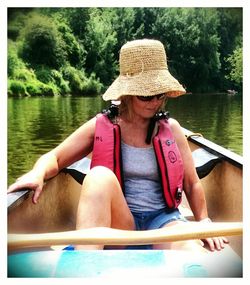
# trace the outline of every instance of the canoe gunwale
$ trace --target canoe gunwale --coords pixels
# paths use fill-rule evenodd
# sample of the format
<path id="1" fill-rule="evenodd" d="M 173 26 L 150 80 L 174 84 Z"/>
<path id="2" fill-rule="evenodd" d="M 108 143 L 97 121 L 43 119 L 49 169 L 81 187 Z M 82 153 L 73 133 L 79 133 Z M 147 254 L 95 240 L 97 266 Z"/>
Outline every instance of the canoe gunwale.
<path id="1" fill-rule="evenodd" d="M 7 205 L 8 213 L 14 208 L 23 203 L 24 200 L 28 199 L 31 191 L 33 191 L 33 190 L 25 188 L 26 189 L 21 189 L 15 192 L 11 193 L 10 192 L 7 196 Z"/>
<path id="2" fill-rule="evenodd" d="M 185 135 L 189 141 L 203 148 L 209 152 L 217 156 L 222 160 L 227 161 L 238 168 L 242 169 L 243 167 L 243 157 L 237 154 L 206 139 L 200 135 L 192 132 L 184 128 L 182 128 L 184 132 Z"/>

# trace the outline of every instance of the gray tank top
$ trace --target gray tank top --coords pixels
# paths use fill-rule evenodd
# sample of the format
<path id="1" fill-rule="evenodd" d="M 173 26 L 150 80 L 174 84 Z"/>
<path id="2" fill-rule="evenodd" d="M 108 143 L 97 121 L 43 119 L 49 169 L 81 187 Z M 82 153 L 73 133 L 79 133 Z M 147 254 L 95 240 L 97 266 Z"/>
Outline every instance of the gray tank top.
<path id="1" fill-rule="evenodd" d="M 131 146 L 126 144 L 123 141 L 121 145 L 122 149 L 123 173 L 124 177 L 125 197 L 129 207 L 131 211 L 136 212 L 153 211 L 162 209 L 166 207 L 162 189 L 159 176 L 157 163 L 153 147 L 145 148 L 140 148 Z"/>

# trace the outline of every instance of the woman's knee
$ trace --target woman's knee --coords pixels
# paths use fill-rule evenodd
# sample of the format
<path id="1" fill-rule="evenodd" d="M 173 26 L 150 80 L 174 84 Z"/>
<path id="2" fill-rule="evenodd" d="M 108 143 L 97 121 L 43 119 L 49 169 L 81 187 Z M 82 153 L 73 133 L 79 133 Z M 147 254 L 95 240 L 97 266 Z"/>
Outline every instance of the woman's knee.
<path id="1" fill-rule="evenodd" d="M 113 172 L 109 169 L 107 167 L 101 166 L 97 166 L 93 168 L 92 168 L 86 176 L 83 182 L 83 186 L 84 191 L 90 190 L 92 192 L 99 192 L 107 194 L 115 189 L 120 188 L 120 186 L 117 178 Z"/>
<path id="2" fill-rule="evenodd" d="M 108 183 L 112 183 L 116 184 L 118 182 L 117 178 L 113 172 L 108 168 L 103 166 L 95 166 L 97 167 L 93 167 L 86 176 L 84 180 L 85 182 L 90 180 L 91 182 L 95 182 L 101 184 Z"/>

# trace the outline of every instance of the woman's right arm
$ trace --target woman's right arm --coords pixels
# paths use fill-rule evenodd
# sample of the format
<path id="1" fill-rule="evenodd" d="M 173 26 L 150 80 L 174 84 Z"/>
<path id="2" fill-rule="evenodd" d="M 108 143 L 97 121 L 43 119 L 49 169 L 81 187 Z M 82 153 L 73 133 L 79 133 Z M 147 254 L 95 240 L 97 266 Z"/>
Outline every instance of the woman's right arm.
<path id="1" fill-rule="evenodd" d="M 93 118 L 84 124 L 63 141 L 62 143 L 55 148 L 49 152 L 41 156 L 34 165 L 30 171 L 19 178 L 8 188 L 8 193 L 19 190 L 23 188 L 28 188 L 34 190 L 33 201 L 36 204 L 42 191 L 44 182 L 48 179 L 53 177 L 58 174 L 60 170 L 70 165 L 74 162 L 89 154 L 92 150 L 95 130 L 95 126 L 96 118 Z"/>

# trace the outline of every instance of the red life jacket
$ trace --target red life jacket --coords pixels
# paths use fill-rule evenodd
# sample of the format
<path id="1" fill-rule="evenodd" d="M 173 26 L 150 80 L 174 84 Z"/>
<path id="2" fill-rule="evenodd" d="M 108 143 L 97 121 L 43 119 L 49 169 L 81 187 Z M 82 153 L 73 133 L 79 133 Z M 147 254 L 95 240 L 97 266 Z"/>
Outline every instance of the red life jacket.
<path id="1" fill-rule="evenodd" d="M 159 121 L 159 126 L 157 134 L 153 138 L 153 144 L 159 168 L 162 186 L 166 203 L 169 208 L 177 208 L 181 201 L 183 183 L 184 171 L 182 159 L 178 148 L 173 136 L 168 122 L 165 118 Z M 104 166 L 112 170 L 116 175 L 121 186 L 124 192 L 122 172 L 121 151 L 121 136 L 119 124 L 114 124 L 106 115 L 102 114 L 97 116 L 94 142 L 91 165 L 91 169 L 95 166 Z"/>

